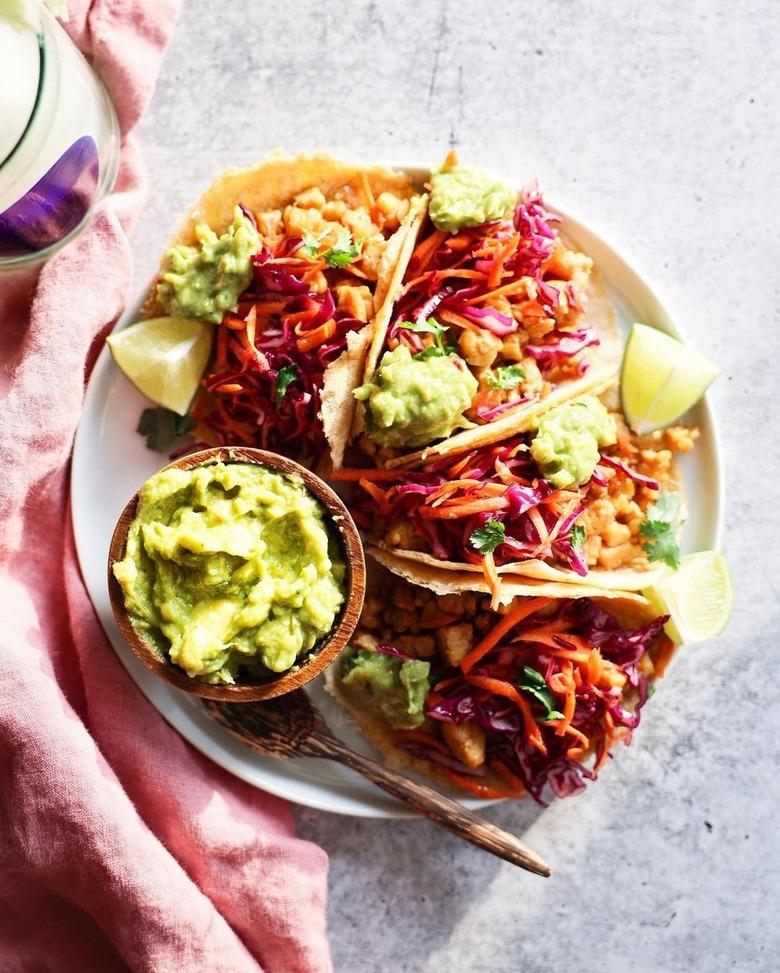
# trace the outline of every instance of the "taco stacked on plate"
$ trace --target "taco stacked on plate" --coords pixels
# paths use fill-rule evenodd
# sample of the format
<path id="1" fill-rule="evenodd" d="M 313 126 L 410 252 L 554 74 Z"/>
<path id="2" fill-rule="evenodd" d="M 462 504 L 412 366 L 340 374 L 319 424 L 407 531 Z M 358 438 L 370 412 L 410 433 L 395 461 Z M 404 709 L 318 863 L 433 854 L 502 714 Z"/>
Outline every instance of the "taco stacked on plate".
<path id="1" fill-rule="evenodd" d="M 489 599 L 474 591 L 472 578 L 453 575 L 444 587 L 440 574 L 434 578 L 434 590 L 393 576 L 374 577 L 358 628 L 343 656 L 329 673 L 329 688 L 356 717 L 363 731 L 391 764 L 421 772 L 482 798 L 532 797 L 541 801 L 547 783 L 558 797 L 574 795 L 597 776 L 615 742 L 629 743 L 655 679 L 661 676 L 674 648 L 662 628 L 668 616 L 658 615 L 643 597 L 542 582 L 512 582 L 504 585 L 502 612 L 491 610 Z"/>
<path id="2" fill-rule="evenodd" d="M 394 298 L 393 275 L 405 260 L 404 245 L 412 246 L 407 230 L 421 204 L 405 174 L 376 167 L 358 167 L 322 155 L 296 158 L 274 157 L 254 168 L 223 173 L 188 212 L 166 254 L 144 310 L 145 319 L 165 314 L 213 323 L 215 331 L 214 349 L 199 393 L 190 410 L 198 439 L 208 445 L 240 444 L 278 450 L 315 466 L 329 449 L 338 464 L 352 422 L 352 390 L 362 374 L 364 355 L 375 322 Z"/>

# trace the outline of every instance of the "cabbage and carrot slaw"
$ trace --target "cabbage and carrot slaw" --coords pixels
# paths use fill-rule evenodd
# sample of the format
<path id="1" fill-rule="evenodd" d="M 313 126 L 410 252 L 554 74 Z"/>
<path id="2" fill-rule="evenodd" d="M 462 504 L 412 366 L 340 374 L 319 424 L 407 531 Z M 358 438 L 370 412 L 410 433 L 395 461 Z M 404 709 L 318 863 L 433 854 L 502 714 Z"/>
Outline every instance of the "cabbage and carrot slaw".
<path id="1" fill-rule="evenodd" d="M 428 728 L 396 732 L 397 745 L 412 756 L 425 761 L 462 789 L 482 798 L 512 798 L 528 794 L 541 802 L 546 783 L 560 797 L 575 795 L 585 788 L 585 780 L 595 780 L 616 742 L 629 744 L 653 680 L 661 677 L 675 646 L 662 630 L 668 616 L 659 616 L 637 629 L 627 628 L 587 597 L 558 602 L 538 597 L 521 599 L 487 631 L 456 668 L 437 662 L 425 707 Z M 436 726 L 448 723 L 462 725 L 471 720 L 486 734 L 485 761 L 480 767 L 469 767 L 457 761 L 442 742 Z"/>

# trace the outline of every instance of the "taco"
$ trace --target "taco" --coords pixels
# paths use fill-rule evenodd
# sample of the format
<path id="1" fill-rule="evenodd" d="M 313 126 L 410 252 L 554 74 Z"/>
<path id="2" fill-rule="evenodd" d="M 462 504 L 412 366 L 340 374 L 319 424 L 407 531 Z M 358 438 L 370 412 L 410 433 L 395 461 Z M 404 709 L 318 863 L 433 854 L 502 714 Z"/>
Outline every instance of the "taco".
<path id="1" fill-rule="evenodd" d="M 614 381 L 620 357 L 620 335 L 615 313 L 591 258 L 570 246 L 560 233 L 559 218 L 546 208 L 534 185 L 519 192 L 476 167 L 460 166 L 452 153 L 442 168 L 433 172 L 427 210 L 418 214 L 408 231 L 416 236 L 414 249 L 407 247 L 409 258 L 397 269 L 403 278 L 396 298 L 373 333 L 361 385 L 354 393 L 359 402 L 353 430 L 366 452 L 408 466 L 434 455 L 448 455 L 479 441 L 497 422 L 506 431 L 522 428 L 525 418 L 546 402 L 560 402 L 587 391 L 600 392 Z"/>
<path id="2" fill-rule="evenodd" d="M 599 774 L 615 742 L 629 743 L 654 681 L 662 675 L 675 647 L 663 630 L 667 616 L 659 616 L 640 595 L 580 591 L 567 597 L 572 587 L 515 581 L 513 595 L 502 614 L 491 610 L 488 598 L 457 585 L 450 589 L 448 573 L 439 571 L 440 595 L 392 575 L 375 576 L 356 633 L 329 675 L 329 688 L 356 718 L 362 730 L 392 765 L 426 774 L 441 782 L 486 799 L 531 796 L 543 803 L 546 784 L 559 797 L 575 795 Z"/>
<path id="3" fill-rule="evenodd" d="M 196 438 L 206 445 L 242 444 L 281 450 L 313 466 L 330 449 L 338 466 L 352 421 L 352 390 L 360 379 L 373 321 L 397 295 L 396 269 L 406 256 L 403 247 L 421 204 L 407 175 L 381 168 L 350 165 L 323 155 L 293 158 L 276 155 L 254 168 L 228 171 L 217 179 L 185 216 L 165 256 L 142 314 L 145 319 L 165 314 L 198 318 L 216 325 L 214 352 L 191 412 Z"/>
<path id="4" fill-rule="evenodd" d="M 648 587 L 665 568 L 679 566 L 678 536 L 686 514 L 675 454 L 693 449 L 699 430 L 676 426 L 640 438 L 628 429 L 613 401 L 611 410 L 598 398 L 588 394 L 557 406 L 537 417 L 537 428 L 442 458 L 437 456 L 415 469 L 346 469 L 332 475 L 337 479 L 357 482 L 353 513 L 372 545 L 390 552 L 406 563 L 409 578 L 427 584 L 422 569 L 482 575 L 498 606 L 502 584 L 511 576 L 568 584 L 588 584 L 600 589 L 635 591 Z"/>

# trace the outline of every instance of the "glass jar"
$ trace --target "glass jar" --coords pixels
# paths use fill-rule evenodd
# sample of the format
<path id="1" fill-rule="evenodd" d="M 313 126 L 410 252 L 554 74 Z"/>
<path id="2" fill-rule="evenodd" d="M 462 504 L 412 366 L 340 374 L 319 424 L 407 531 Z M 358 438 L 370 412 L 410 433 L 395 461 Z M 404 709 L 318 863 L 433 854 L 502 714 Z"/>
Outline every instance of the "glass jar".
<path id="1" fill-rule="evenodd" d="M 119 159 L 119 132 L 114 108 L 102 83 L 52 15 L 44 7 L 40 32 L 0 21 L 0 251 L 0 270 L 15 268 L 43 261 L 71 240 L 87 225 L 97 203 L 113 188 Z"/>

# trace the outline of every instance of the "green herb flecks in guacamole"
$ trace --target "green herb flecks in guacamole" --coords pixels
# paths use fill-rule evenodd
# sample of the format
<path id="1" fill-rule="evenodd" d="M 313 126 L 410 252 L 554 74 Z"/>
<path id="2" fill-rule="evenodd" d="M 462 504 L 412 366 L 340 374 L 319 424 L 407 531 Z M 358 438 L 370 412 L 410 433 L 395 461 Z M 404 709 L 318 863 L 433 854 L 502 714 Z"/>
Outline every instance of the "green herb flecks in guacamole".
<path id="1" fill-rule="evenodd" d="M 212 683 L 232 683 L 241 667 L 256 675 L 287 671 L 329 631 L 343 602 L 344 565 L 327 528 L 325 510 L 300 481 L 251 464 L 216 464 L 186 470 L 166 469 L 152 477 L 140 490 L 136 516 L 129 530 L 125 558 L 114 565 L 114 574 L 123 590 L 126 608 L 137 632 L 192 678 Z"/>
<path id="2" fill-rule="evenodd" d="M 553 486 L 563 489 L 584 484 L 590 479 L 599 460 L 599 448 L 616 442 L 617 431 L 615 422 L 599 399 L 594 396 L 586 396 L 553 408 L 541 417 L 537 433 L 531 443 L 531 453 L 542 474 Z"/>
<path id="3" fill-rule="evenodd" d="M 423 706 L 429 687 L 430 663 L 415 659 L 404 659 L 366 649 L 355 651 L 350 648 L 344 655 L 341 670 L 341 686 L 344 693 L 356 707 L 378 715 L 394 729 L 411 729 L 420 725 L 424 719 Z"/>
<path id="4" fill-rule="evenodd" d="M 196 224 L 195 232 L 198 242 L 195 246 L 175 245 L 167 251 L 157 290 L 158 299 L 169 314 L 201 319 L 216 324 L 220 323 L 224 312 L 235 310 L 239 296 L 247 287 L 252 277 L 251 255 L 259 251 L 261 244 L 257 230 L 239 208 L 235 207 L 233 223 L 219 236 L 205 223 Z"/>
<path id="5" fill-rule="evenodd" d="M 514 187 L 489 175 L 482 167 L 456 165 L 447 169 L 434 171 L 431 180 L 432 191 L 430 197 L 429 213 L 432 221 L 437 229 L 453 233 L 465 227 L 472 227 L 504 218 L 510 215 L 517 203 L 518 193 Z"/>
<path id="6" fill-rule="evenodd" d="M 385 353 L 372 380 L 355 390 L 354 396 L 367 404 L 367 431 L 370 438 L 383 445 L 403 447 L 419 447 L 450 435 L 454 429 L 470 426 L 462 414 L 470 405 L 478 387 L 477 381 L 461 358 L 450 354 L 425 358 L 413 357 L 406 345 L 399 345 L 393 350 Z"/>

